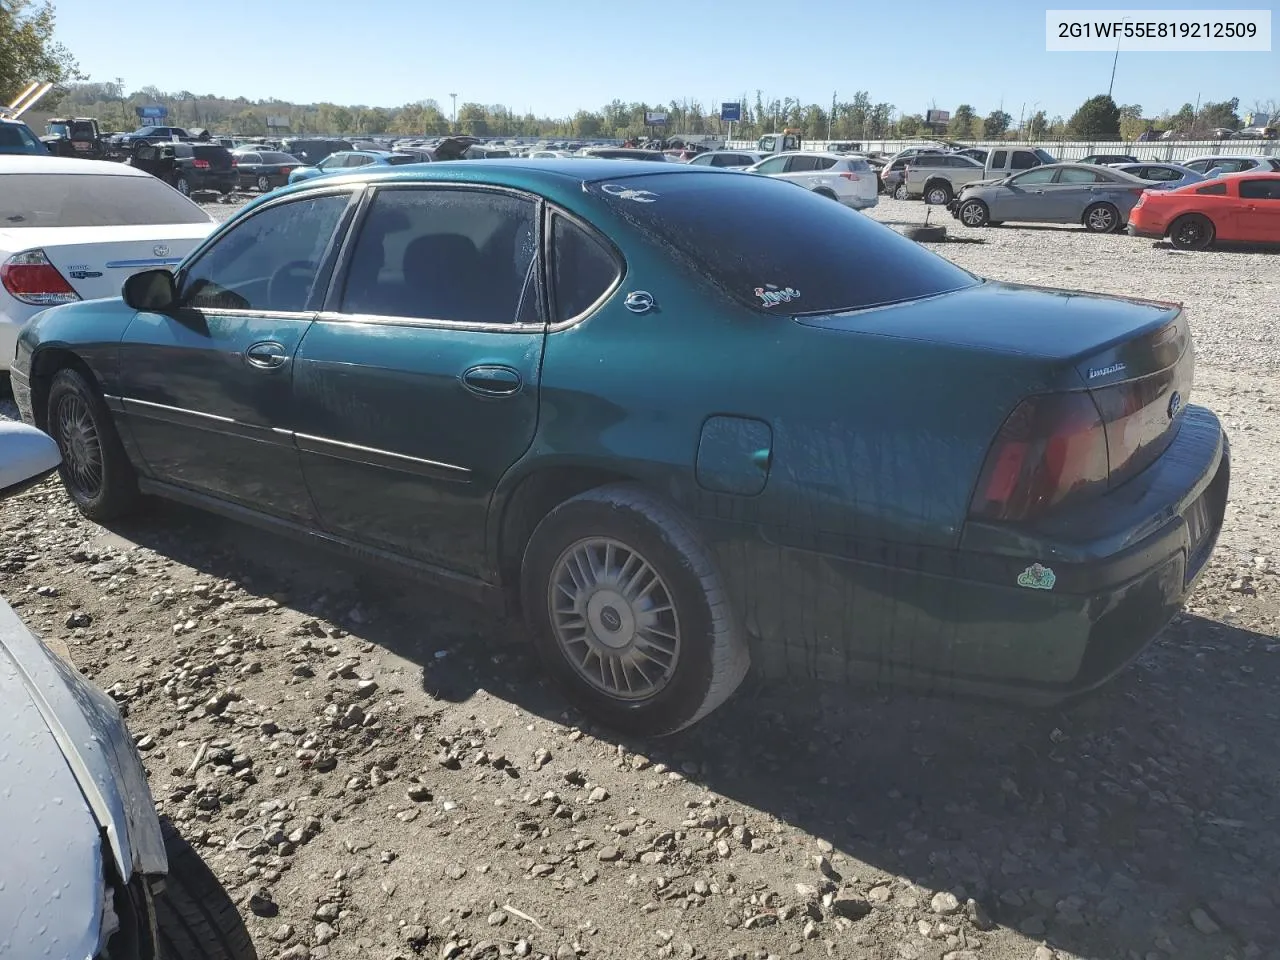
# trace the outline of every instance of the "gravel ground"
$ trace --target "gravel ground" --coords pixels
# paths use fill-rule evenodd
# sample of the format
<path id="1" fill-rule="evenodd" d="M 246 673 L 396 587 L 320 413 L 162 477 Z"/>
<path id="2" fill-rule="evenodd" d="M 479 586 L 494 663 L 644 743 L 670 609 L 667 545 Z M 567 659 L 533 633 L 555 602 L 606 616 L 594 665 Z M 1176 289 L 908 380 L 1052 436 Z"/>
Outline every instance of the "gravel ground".
<path id="1" fill-rule="evenodd" d="M 938 244 L 937 251 L 988 277 L 1179 300 L 1188 304 L 1200 356 L 1196 400 L 1216 408 L 1233 434 L 1233 495 L 1223 540 L 1188 608 L 1140 661 L 1101 694 L 1069 710 L 1037 713 L 853 689 L 748 682 L 747 688 L 694 730 L 662 742 L 630 742 L 585 723 L 542 682 L 518 629 L 460 601 L 206 515 L 159 503 L 141 518 L 105 529 L 80 518 L 54 483 L 7 502 L 0 517 L 0 590 L 35 630 L 66 640 L 78 665 L 122 704 L 146 762 L 157 802 L 226 882 L 264 958 L 396 957 L 717 958 L 849 957 L 869 960 L 1280 959 L 1280 749 L 1275 732 L 1280 715 L 1280 556 L 1276 555 L 1278 352 L 1270 325 L 1280 298 L 1275 256 L 1253 253 L 1176 254 L 1124 236 L 1097 237 L 1067 229 L 953 227 L 952 234 L 985 242 Z M 922 204 L 885 201 L 872 216 L 899 224 L 923 219 Z"/>

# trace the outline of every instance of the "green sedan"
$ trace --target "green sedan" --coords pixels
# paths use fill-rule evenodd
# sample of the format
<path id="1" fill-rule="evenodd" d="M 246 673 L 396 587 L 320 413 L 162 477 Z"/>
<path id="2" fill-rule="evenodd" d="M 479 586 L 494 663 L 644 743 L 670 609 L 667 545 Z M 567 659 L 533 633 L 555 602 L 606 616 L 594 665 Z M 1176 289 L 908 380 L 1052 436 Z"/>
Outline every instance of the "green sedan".
<path id="1" fill-rule="evenodd" d="M 1192 334 L 1179 306 L 984 282 L 855 212 L 767 177 L 681 165 L 577 159 L 446 163 L 320 179 L 262 197 L 224 225 L 175 270 L 134 274 L 119 299 L 70 304 L 38 314 L 21 332 L 11 379 L 24 419 L 51 432 L 63 451 L 62 481 L 85 516 L 106 522 L 158 494 L 342 550 L 463 591 L 496 610 L 521 610 L 532 642 L 571 700 L 600 721 L 639 734 L 666 734 L 691 725 L 727 699 L 748 672 L 894 683 L 1047 705 L 1096 686 L 1121 669 L 1175 615 L 1217 541 L 1229 486 L 1229 443 L 1215 415 L 1191 404 Z"/>

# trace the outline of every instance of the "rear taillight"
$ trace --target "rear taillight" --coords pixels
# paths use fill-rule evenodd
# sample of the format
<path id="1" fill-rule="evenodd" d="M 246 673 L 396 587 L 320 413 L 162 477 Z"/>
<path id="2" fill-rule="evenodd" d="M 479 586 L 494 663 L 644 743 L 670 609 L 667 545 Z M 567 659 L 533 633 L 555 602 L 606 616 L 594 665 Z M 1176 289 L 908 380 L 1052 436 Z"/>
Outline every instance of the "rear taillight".
<path id="1" fill-rule="evenodd" d="M 15 254 L 0 264 L 0 283 L 11 296 L 24 303 L 40 306 L 52 306 L 77 301 L 81 298 L 49 260 L 43 250 L 35 249 Z"/>
<path id="2" fill-rule="evenodd" d="M 843 172 L 839 174 L 843 179 L 856 182 L 860 179 L 857 173 L 851 172 Z"/>
<path id="3" fill-rule="evenodd" d="M 238 167 L 238 161 L 237 159 L 233 157 L 231 161 L 231 167 L 234 168 Z"/>
<path id="4" fill-rule="evenodd" d="M 193 166 L 198 169 L 208 169 L 210 165 L 209 161 L 201 159 L 195 159 L 193 162 Z"/>
<path id="5" fill-rule="evenodd" d="M 971 505 L 970 516 L 981 519 L 1007 521 L 1029 520 L 1066 500 L 1091 488 L 1106 490 L 1109 475 L 1106 431 L 1097 407 L 1087 392 L 1073 392 L 1036 396 L 1025 399 L 1011 413 L 1000 430 L 983 466 Z"/>

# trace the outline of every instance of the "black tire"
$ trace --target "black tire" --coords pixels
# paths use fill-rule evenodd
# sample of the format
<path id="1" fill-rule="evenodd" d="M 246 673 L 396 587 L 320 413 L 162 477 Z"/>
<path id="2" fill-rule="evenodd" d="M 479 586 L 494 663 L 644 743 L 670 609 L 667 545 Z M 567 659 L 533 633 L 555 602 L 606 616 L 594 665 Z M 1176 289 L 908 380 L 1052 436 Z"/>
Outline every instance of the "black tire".
<path id="1" fill-rule="evenodd" d="M 1177 218 L 1170 226 L 1168 236 L 1170 241 L 1175 248 L 1189 250 L 1205 250 L 1213 244 L 1216 233 L 1213 223 L 1202 214 L 1187 214 Z"/>
<path id="2" fill-rule="evenodd" d="M 945 226 L 919 226 L 906 229 L 904 234 L 907 238 L 917 242 L 944 242 L 947 237 Z"/>
<path id="3" fill-rule="evenodd" d="M 160 960 L 257 960 L 257 954 L 248 931 L 235 905 L 208 866 L 167 820 L 161 820 L 169 863 L 164 890 L 155 900 L 155 906 Z"/>
<path id="4" fill-rule="evenodd" d="M 186 177 L 181 176 L 176 179 L 174 186 L 179 192 L 185 196 L 190 197 L 192 192 L 190 184 Z"/>
<path id="5" fill-rule="evenodd" d="M 945 181 L 935 181 L 927 184 L 924 191 L 924 200 L 926 204 L 944 206 L 954 198 L 954 194 L 950 184 Z"/>
<path id="6" fill-rule="evenodd" d="M 1103 202 L 1093 204 L 1086 208 L 1082 217 L 1082 223 L 1089 232 L 1100 233 L 1112 233 L 1121 228 L 1123 222 L 1118 210 L 1113 204 Z"/>
<path id="7" fill-rule="evenodd" d="M 896 200 L 906 200 L 910 198 L 904 181 L 897 185 L 894 190 L 892 196 Z"/>
<path id="8" fill-rule="evenodd" d="M 83 515 L 95 521 L 105 521 L 129 512 L 136 504 L 139 497 L 136 475 L 120 440 L 111 415 L 98 391 L 77 370 L 66 368 L 55 373 L 48 395 L 46 421 L 47 431 L 57 443 L 63 458 L 59 473 L 65 488 Z"/>
<path id="9" fill-rule="evenodd" d="M 963 202 L 957 211 L 959 220 L 965 225 L 971 227 L 981 227 L 986 225 L 990 222 L 988 206 L 982 201 L 971 199 Z"/>
<path id="10" fill-rule="evenodd" d="M 698 721 L 726 701 L 749 671 L 749 651 L 712 556 L 690 523 L 666 502 L 638 485 L 622 483 L 592 489 L 557 506 L 538 524 L 526 548 L 521 573 L 522 604 L 529 629 L 544 664 L 569 699 L 590 716 L 615 729 L 644 737 L 672 734 Z M 619 586 L 629 576 L 631 585 L 646 584 L 640 600 L 657 605 L 663 596 L 670 602 L 654 608 L 666 610 L 679 644 L 666 673 L 654 667 L 650 673 L 663 673 L 663 683 L 652 692 L 630 699 L 608 693 L 586 678 L 586 667 L 573 664 L 554 627 L 553 601 L 565 602 L 553 579 L 564 560 L 589 540 L 612 540 L 615 562 L 628 551 L 660 577 L 657 589 L 629 568 L 630 558 L 615 570 Z M 609 603 L 607 575 L 570 602 L 562 615 L 581 619 L 584 650 L 600 644 L 600 632 L 591 633 L 589 607 L 599 594 Z M 607 604 L 599 615 L 604 624 L 621 621 L 613 606 Z M 633 627 L 637 621 L 636 609 L 624 600 L 618 605 Z M 604 661 L 597 656 L 601 677 L 606 684 Z M 616 649 L 625 651 L 636 648 L 633 640 Z M 646 656 L 645 668 L 662 662 Z M 608 553 L 602 565 L 608 573 Z"/>
<path id="11" fill-rule="evenodd" d="M 257 176 L 256 184 L 259 191 L 263 193 L 270 192 L 272 188 L 269 176 L 264 175 Z"/>

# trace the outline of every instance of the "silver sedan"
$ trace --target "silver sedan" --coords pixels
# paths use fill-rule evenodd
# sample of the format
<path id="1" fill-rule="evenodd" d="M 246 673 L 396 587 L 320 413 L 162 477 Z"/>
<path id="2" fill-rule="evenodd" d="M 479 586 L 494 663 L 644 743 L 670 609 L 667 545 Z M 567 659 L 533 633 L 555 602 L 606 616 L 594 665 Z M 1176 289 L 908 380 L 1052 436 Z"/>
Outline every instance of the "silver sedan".
<path id="1" fill-rule="evenodd" d="M 954 216 L 967 226 L 977 227 L 1009 221 L 1020 222 L 1079 223 L 1092 232 L 1104 233 L 1118 231 L 1124 227 L 1129 213 L 1143 191 L 1154 184 L 1118 170 L 1093 164 L 1061 163 L 1040 166 L 1003 179 L 967 185 L 948 206 Z"/>
<path id="2" fill-rule="evenodd" d="M 1167 162 L 1140 162 L 1136 163 L 1110 164 L 1111 168 L 1130 174 L 1144 180 L 1153 181 L 1152 189 L 1175 189 L 1195 182 L 1199 182 L 1207 178 L 1204 174 L 1178 164 Z"/>

